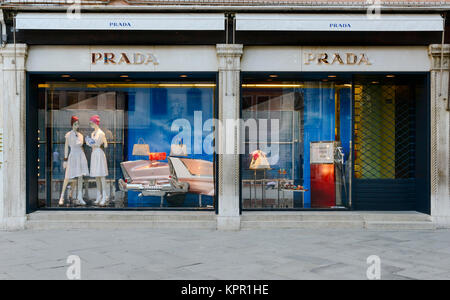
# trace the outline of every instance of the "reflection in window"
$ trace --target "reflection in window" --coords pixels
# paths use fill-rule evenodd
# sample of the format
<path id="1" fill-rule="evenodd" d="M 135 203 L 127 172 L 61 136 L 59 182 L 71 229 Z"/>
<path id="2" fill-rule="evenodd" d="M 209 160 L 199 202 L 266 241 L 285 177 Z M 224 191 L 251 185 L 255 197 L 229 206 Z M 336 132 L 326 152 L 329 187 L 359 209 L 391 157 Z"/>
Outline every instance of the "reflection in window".
<path id="1" fill-rule="evenodd" d="M 319 82 L 283 83 L 259 84 L 247 83 L 243 84 L 242 115 L 246 124 L 255 119 L 259 128 L 245 128 L 244 148 L 245 152 L 241 159 L 243 208 L 318 208 L 345 207 L 348 202 L 349 179 L 351 167 L 350 147 L 351 137 L 351 85 Z M 279 125 L 279 131 L 276 140 L 268 140 L 269 147 L 255 141 L 254 136 L 259 136 L 261 129 L 260 123 L 266 120 L 277 121 Z M 268 164 L 259 163 L 266 167 L 254 167 L 261 158 L 259 150 L 267 157 Z M 267 136 L 273 136 L 269 125 Z M 270 153 L 275 145 L 278 153 Z"/>
<path id="2" fill-rule="evenodd" d="M 194 84 L 160 84 L 142 83 L 138 84 L 94 83 L 50 83 L 40 84 L 38 121 L 39 127 L 39 159 L 38 163 L 39 203 L 40 207 L 103 207 L 99 202 L 99 186 L 106 191 L 107 198 L 106 208 L 120 208 L 129 207 L 142 208 L 155 207 L 159 208 L 176 207 L 212 208 L 214 204 L 214 156 L 200 149 L 200 153 L 188 153 L 183 158 L 185 165 L 191 168 L 192 174 L 183 169 L 178 157 L 170 155 L 172 148 L 172 140 L 179 132 L 172 131 L 172 123 L 179 119 L 187 120 L 190 124 L 194 124 L 194 114 L 197 110 L 205 121 L 214 117 L 214 94 L 215 84 L 210 83 Z M 82 144 L 80 148 L 87 160 L 91 172 L 95 163 L 92 155 L 97 146 L 105 153 L 107 170 L 104 182 L 83 172 L 82 180 L 70 177 L 65 166 L 74 169 L 76 164 L 66 156 L 76 150 L 75 143 L 79 139 Z M 93 116 L 98 116 L 98 125 L 105 143 L 97 143 L 93 122 L 97 122 Z M 202 175 L 202 183 L 191 182 L 189 176 L 198 173 Z M 182 141 L 182 143 L 194 145 L 195 141 L 193 132 L 188 132 L 190 138 Z M 65 152 L 66 136 L 77 136 Z M 78 121 L 78 126 L 73 126 L 74 115 Z M 63 189 L 64 179 L 68 179 L 67 188 Z M 204 132 L 202 136 L 203 140 L 211 132 Z"/>

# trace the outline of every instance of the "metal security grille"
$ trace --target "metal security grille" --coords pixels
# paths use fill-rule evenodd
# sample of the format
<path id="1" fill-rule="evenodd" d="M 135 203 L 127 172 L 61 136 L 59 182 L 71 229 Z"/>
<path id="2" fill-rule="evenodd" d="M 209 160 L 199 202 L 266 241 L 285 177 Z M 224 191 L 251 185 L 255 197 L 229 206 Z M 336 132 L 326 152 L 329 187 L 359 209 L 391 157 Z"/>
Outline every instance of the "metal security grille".
<path id="1" fill-rule="evenodd" d="M 355 82 L 354 97 L 354 134 L 355 162 L 354 172 L 356 179 L 400 179 L 415 178 L 415 162 L 416 134 L 414 89 L 407 85 L 397 85 L 375 81 Z"/>

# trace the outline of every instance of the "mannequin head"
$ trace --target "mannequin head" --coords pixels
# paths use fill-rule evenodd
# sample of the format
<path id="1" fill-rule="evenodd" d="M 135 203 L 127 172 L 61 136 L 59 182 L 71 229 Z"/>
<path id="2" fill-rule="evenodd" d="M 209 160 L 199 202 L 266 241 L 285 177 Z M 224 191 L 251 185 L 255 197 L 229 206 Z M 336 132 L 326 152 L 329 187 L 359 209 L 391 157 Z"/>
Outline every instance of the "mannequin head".
<path id="1" fill-rule="evenodd" d="M 71 119 L 71 125 L 73 130 L 77 131 L 79 128 L 79 118 L 76 116 L 72 116 Z"/>
<path id="2" fill-rule="evenodd" d="M 90 119 L 90 126 L 95 129 L 97 129 L 99 127 L 100 121 L 100 117 L 97 115 L 93 115 Z"/>

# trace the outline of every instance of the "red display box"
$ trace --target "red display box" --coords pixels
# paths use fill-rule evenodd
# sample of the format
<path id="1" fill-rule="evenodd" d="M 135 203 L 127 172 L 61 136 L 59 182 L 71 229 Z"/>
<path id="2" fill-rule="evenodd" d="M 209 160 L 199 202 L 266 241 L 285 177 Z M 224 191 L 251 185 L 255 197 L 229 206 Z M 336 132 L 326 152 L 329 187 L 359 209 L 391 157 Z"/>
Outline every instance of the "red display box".
<path id="1" fill-rule="evenodd" d="M 311 176 L 311 208 L 328 208 L 336 206 L 336 200 L 335 177 L 335 168 L 334 164 L 310 164 Z"/>

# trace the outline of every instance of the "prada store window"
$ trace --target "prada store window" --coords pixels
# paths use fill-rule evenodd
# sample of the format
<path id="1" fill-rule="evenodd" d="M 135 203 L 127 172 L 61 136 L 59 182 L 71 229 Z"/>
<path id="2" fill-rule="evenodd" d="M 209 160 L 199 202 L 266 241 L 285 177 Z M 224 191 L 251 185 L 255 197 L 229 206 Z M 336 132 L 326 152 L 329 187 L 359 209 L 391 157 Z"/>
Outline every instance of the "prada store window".
<path id="1" fill-rule="evenodd" d="M 242 116 L 245 123 L 243 143 L 242 147 L 245 151 L 241 159 L 242 187 L 242 205 L 244 209 L 344 208 L 349 207 L 350 191 L 350 179 L 352 159 L 351 150 L 352 127 L 351 92 L 351 81 L 325 79 L 321 80 L 285 81 L 274 75 L 267 74 L 268 81 L 260 81 L 250 78 L 245 79 L 242 88 Z"/>
<path id="2" fill-rule="evenodd" d="M 427 151 L 428 121 L 427 82 L 426 75 L 419 74 L 313 74 L 298 81 L 288 81 L 295 75 L 289 74 L 274 75 L 245 74 L 242 89 L 242 114 L 245 124 L 242 148 L 246 150 L 241 159 L 242 189 L 242 205 L 244 209 L 343 209 L 347 208 L 364 209 L 405 209 L 414 210 L 418 200 L 427 198 Z M 264 76 L 265 80 L 255 80 Z"/>
<path id="3" fill-rule="evenodd" d="M 178 208 L 213 209 L 215 205 L 214 157 L 213 152 L 214 135 L 212 126 L 201 126 L 214 118 L 215 82 L 69 82 L 50 82 L 39 84 L 38 130 L 39 136 L 38 153 L 38 198 L 40 207 L 59 208 Z M 202 131 L 193 126 L 200 122 Z"/>

